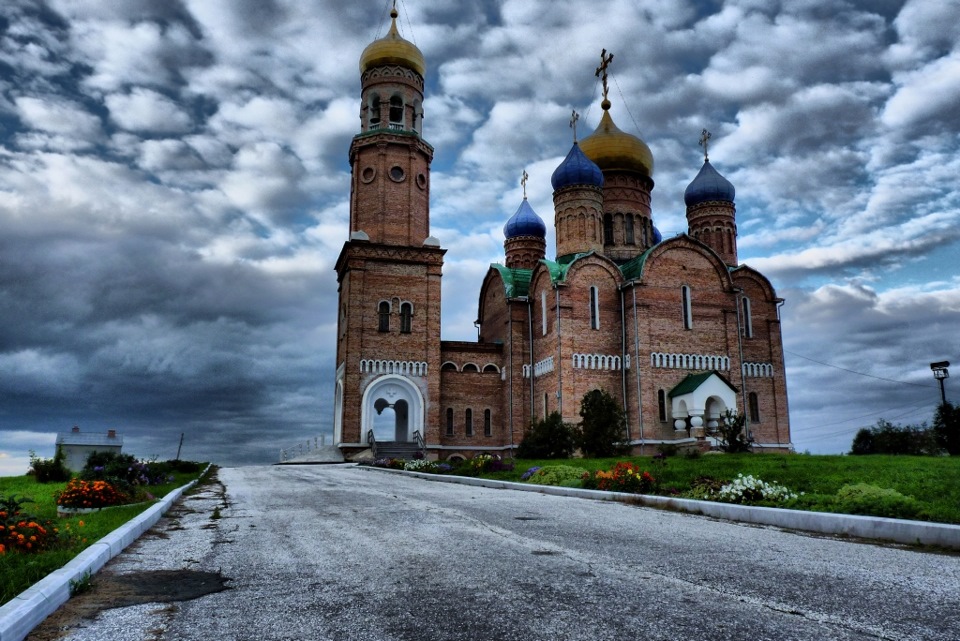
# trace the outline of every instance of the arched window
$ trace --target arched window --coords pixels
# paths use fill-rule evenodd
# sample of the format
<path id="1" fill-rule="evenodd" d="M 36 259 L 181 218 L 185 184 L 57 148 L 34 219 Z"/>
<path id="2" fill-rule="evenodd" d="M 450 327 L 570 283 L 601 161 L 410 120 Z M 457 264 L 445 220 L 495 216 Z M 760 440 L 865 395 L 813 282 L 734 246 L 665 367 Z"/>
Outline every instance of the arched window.
<path id="1" fill-rule="evenodd" d="M 753 338 L 752 321 L 751 306 L 749 298 L 743 296 L 742 301 L 742 310 L 743 334 L 745 338 Z"/>
<path id="2" fill-rule="evenodd" d="M 598 288 L 595 286 L 590 286 L 590 325 L 591 329 L 597 330 L 600 328 L 599 321 L 599 305 Z"/>
<path id="3" fill-rule="evenodd" d="M 542 335 L 547 335 L 547 294 L 544 289 L 541 293 L 541 313 L 542 331 Z"/>
<path id="4" fill-rule="evenodd" d="M 750 423 L 759 423 L 760 419 L 759 406 L 757 394 L 751 391 L 748 396 L 749 411 Z"/>
<path id="5" fill-rule="evenodd" d="M 380 100 L 379 96 L 374 96 L 371 102 L 369 117 L 369 129 L 378 129 L 380 125 Z"/>
<path id="6" fill-rule="evenodd" d="M 691 296 L 690 288 L 685 285 L 681 287 L 682 307 L 682 316 L 684 329 L 692 329 L 692 319 Z"/>
<path id="7" fill-rule="evenodd" d="M 455 363 L 448 361 L 442 364 L 441 368 L 441 372 L 447 372 L 451 371 L 455 372 L 458 371 Z"/>
<path id="8" fill-rule="evenodd" d="M 454 436 L 454 412 L 453 408 L 447 408 L 446 413 L 446 436 Z"/>
<path id="9" fill-rule="evenodd" d="M 626 244 L 635 244 L 634 218 L 632 214 L 627 214 L 624 221 L 625 225 L 625 240 Z"/>
<path id="10" fill-rule="evenodd" d="M 482 371 L 485 373 L 499 373 L 499 370 L 496 365 L 492 364 L 493 363 L 489 363 L 484 366 L 484 367 Z"/>
<path id="11" fill-rule="evenodd" d="M 614 243 L 613 234 L 613 218 L 611 214 L 605 214 L 603 217 L 603 239 L 604 245 L 611 245 Z"/>
<path id="12" fill-rule="evenodd" d="M 389 119 L 391 124 L 391 128 L 395 128 L 394 125 L 399 125 L 402 129 L 403 119 L 403 111 L 404 111 L 402 99 L 398 96 L 395 96 L 390 99 Z"/>
<path id="13" fill-rule="evenodd" d="M 473 436 L 473 418 L 472 409 L 468 408 L 465 411 L 465 436 Z"/>
<path id="14" fill-rule="evenodd" d="M 384 300 L 378 304 L 378 316 L 379 318 L 378 331 L 383 332 L 390 332 L 390 304 Z"/>
<path id="15" fill-rule="evenodd" d="M 411 303 L 405 302 L 401 304 L 400 311 L 401 326 L 400 329 L 401 333 L 411 333 L 412 318 L 413 308 Z"/>
<path id="16" fill-rule="evenodd" d="M 491 409 L 484 409 L 484 436 L 492 436 Z"/>
<path id="17" fill-rule="evenodd" d="M 466 363 L 461 370 L 463 372 L 472 372 L 476 373 L 480 371 L 479 367 L 474 363 Z"/>
<path id="18" fill-rule="evenodd" d="M 666 397 L 666 392 L 661 388 L 658 392 L 658 417 L 661 422 L 667 422 Z"/>

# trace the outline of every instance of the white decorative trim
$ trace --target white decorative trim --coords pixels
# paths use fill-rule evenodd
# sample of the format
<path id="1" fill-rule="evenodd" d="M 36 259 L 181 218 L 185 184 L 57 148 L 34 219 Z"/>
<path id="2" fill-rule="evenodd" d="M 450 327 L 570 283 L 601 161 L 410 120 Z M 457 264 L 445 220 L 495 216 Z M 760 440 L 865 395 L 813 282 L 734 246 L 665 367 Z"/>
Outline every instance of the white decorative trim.
<path id="1" fill-rule="evenodd" d="M 594 354 L 583 354 L 575 353 L 572 357 L 573 368 L 578 369 L 609 370 L 613 370 L 617 371 L 621 369 L 621 357 L 616 355 Z"/>
<path id="2" fill-rule="evenodd" d="M 375 359 L 361 359 L 360 364 L 361 373 L 388 374 L 396 374 L 421 377 L 427 375 L 428 362 L 403 361 Z"/>
<path id="3" fill-rule="evenodd" d="M 715 355 L 687 354 L 653 352 L 651 356 L 651 367 L 656 368 L 701 370 L 730 370 L 730 360 L 728 356 Z"/>
<path id="4" fill-rule="evenodd" d="M 536 378 L 550 372 L 554 371 L 554 359 L 552 355 L 536 363 L 534 366 L 534 372 Z"/>
<path id="5" fill-rule="evenodd" d="M 773 365 L 771 363 L 745 362 L 742 365 L 742 372 L 744 377 L 758 378 L 761 377 L 773 377 L 774 373 Z"/>
<path id="6" fill-rule="evenodd" d="M 527 364 L 522 365 L 522 374 L 523 378 L 530 378 L 531 365 Z"/>

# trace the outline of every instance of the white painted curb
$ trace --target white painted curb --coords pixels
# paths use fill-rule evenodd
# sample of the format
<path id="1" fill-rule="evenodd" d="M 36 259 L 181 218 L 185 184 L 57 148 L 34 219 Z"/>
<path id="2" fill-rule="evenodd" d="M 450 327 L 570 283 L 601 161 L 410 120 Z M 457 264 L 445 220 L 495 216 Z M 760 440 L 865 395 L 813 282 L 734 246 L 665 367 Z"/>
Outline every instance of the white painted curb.
<path id="1" fill-rule="evenodd" d="M 960 550 L 960 525 L 887 518 L 740 505 L 661 496 L 636 494 L 541 485 L 457 476 L 432 474 L 366 466 L 357 466 L 361 469 L 405 474 L 428 480 L 491 488 L 536 492 L 552 495 L 616 501 L 734 521 L 773 526 L 803 531 L 914 545 L 926 545 Z"/>
<path id="2" fill-rule="evenodd" d="M 50 574 L 0 607 L 0 641 L 21 641 L 39 624 L 70 598 L 70 582 L 81 580 L 87 574 L 92 576 L 109 561 L 158 522 L 161 517 L 182 494 L 194 486 L 197 479 L 170 492 L 155 504 L 114 531 L 92 544 L 66 565 Z M 209 465 L 198 478 L 202 478 L 209 470 Z"/>

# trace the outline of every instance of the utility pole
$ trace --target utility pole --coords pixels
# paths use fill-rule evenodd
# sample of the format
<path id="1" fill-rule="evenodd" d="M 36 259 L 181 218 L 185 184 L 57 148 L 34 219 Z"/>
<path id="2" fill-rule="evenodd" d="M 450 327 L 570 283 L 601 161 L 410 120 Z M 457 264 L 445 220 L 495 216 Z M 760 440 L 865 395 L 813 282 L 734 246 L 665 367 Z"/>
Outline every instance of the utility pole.
<path id="1" fill-rule="evenodd" d="M 938 362 L 930 363 L 930 367 L 933 372 L 935 378 L 939 383 L 941 395 L 941 405 L 945 405 L 946 401 L 944 384 L 944 380 L 949 377 L 949 373 L 948 368 L 950 364 L 949 361 L 942 361 Z"/>

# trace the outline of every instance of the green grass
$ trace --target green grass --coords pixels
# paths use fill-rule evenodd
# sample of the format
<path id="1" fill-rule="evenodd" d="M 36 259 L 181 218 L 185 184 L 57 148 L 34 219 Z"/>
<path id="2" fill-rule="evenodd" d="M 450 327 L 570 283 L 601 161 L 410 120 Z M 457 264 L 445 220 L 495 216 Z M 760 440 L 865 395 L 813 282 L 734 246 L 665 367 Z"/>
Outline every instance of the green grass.
<path id="1" fill-rule="evenodd" d="M 66 483 L 39 484 L 30 476 L 0 477 L 0 496 L 14 495 L 29 498 L 35 502 L 23 505 L 23 510 L 42 521 L 53 520 L 62 535 L 68 533 L 71 540 L 69 545 L 39 553 L 23 553 L 14 550 L 0 556 L 0 606 L 50 573 L 64 566 L 87 547 L 127 522 L 150 507 L 154 502 L 114 508 L 65 518 L 58 518 L 54 496 L 65 488 Z M 159 499 L 171 491 L 198 477 L 199 473 L 175 473 L 173 483 L 149 487 L 149 492 Z"/>
<path id="2" fill-rule="evenodd" d="M 846 484 L 862 483 L 893 489 L 920 502 L 923 509 L 923 518 L 944 523 L 960 523 L 960 457 L 866 456 L 831 456 L 764 454 L 703 455 L 695 460 L 678 456 L 667 458 L 665 464 L 654 461 L 651 457 L 627 457 L 600 459 L 573 459 L 561 461 L 533 460 L 515 460 L 515 471 L 494 473 L 484 476 L 504 480 L 519 481 L 520 477 L 529 467 L 561 463 L 582 467 L 591 471 L 612 468 L 615 463 L 622 460 L 633 461 L 657 478 L 659 494 L 689 491 L 692 480 L 703 475 L 730 481 L 739 473 L 781 483 L 794 491 L 813 495 L 807 502 L 812 510 L 817 508 L 815 497 L 830 497 Z M 820 501 L 824 509 L 830 509 L 827 501 Z"/>

